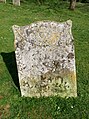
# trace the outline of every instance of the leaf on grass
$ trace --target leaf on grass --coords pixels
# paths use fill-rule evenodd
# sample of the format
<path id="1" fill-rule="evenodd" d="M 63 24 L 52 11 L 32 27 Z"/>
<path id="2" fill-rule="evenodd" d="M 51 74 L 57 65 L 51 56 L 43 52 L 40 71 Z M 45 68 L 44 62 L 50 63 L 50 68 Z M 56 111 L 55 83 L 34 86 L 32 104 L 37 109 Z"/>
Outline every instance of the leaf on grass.
<path id="1" fill-rule="evenodd" d="M 10 107 L 10 105 L 8 103 L 4 108 L 4 110 L 8 110 Z"/>
<path id="2" fill-rule="evenodd" d="M 3 96 L 0 95 L 0 99 L 3 99 Z"/>

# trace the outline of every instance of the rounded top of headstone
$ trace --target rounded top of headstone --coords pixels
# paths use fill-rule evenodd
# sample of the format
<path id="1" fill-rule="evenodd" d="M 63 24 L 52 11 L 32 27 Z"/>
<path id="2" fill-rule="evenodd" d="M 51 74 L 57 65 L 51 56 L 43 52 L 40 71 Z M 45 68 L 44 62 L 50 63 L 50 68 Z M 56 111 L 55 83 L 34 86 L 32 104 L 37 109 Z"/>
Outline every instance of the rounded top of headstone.
<path id="1" fill-rule="evenodd" d="M 29 25 L 25 26 L 21 26 L 13 25 L 12 27 L 15 34 L 17 34 L 18 37 L 14 39 L 16 39 L 15 42 L 16 44 L 19 40 L 20 38 L 22 44 L 23 41 L 27 41 L 31 42 L 29 41 L 33 42 L 34 45 L 56 45 L 58 43 L 58 39 L 61 39 L 62 41 L 61 37 L 63 33 L 66 34 L 69 28 L 71 31 L 72 21 L 70 20 L 65 21 L 67 22 L 63 22 L 59 23 L 61 22 L 49 21 L 39 21 L 32 23 Z"/>

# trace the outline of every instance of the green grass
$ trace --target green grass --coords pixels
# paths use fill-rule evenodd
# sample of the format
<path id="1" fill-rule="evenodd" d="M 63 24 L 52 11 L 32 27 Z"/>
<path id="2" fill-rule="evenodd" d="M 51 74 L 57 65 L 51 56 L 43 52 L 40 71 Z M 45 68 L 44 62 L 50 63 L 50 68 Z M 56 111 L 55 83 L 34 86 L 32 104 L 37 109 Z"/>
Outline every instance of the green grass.
<path id="1" fill-rule="evenodd" d="M 72 11 L 68 10 L 68 7 L 69 3 L 64 2 L 52 3 L 48 3 L 41 6 L 37 5 L 36 3 L 28 2 L 26 2 L 26 1 L 22 3 L 20 7 L 13 6 L 12 4 L 6 3 L 8 4 L 0 3 L 0 119 L 89 119 L 89 5 L 87 4 L 82 4 L 78 3 L 75 11 Z M 72 28 L 74 39 L 76 55 L 76 67 L 77 77 L 78 97 L 76 98 L 72 98 L 64 99 L 56 97 L 51 97 L 45 98 L 43 97 L 38 99 L 34 98 L 29 98 L 21 97 L 19 89 L 17 88 L 18 82 L 17 73 L 14 56 L 14 38 L 12 30 L 12 25 L 16 24 L 17 25 L 27 25 L 33 22 L 38 21 L 45 20 L 58 21 L 58 22 L 67 20 L 70 19 L 73 21 L 73 26 Z"/>

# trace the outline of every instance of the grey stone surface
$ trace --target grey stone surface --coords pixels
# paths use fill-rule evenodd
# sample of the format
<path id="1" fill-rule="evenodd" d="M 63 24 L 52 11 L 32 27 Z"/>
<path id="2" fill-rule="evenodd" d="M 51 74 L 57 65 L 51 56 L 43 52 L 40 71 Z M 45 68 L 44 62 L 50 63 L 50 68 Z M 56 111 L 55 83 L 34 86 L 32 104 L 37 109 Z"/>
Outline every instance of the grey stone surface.
<path id="1" fill-rule="evenodd" d="M 21 92 L 22 96 L 31 97 L 51 96 L 55 96 L 55 95 L 63 97 L 72 97 L 70 96 L 76 97 L 77 95 L 76 77 L 75 60 L 74 46 L 73 41 L 73 37 L 71 32 L 72 22 L 73 21 L 69 20 L 68 21 L 61 23 L 56 22 L 52 21 L 41 21 L 34 23 L 31 24 L 27 26 L 20 26 L 14 25 L 13 28 L 14 33 L 15 37 L 15 49 L 16 59 L 18 70 L 19 80 Z"/>

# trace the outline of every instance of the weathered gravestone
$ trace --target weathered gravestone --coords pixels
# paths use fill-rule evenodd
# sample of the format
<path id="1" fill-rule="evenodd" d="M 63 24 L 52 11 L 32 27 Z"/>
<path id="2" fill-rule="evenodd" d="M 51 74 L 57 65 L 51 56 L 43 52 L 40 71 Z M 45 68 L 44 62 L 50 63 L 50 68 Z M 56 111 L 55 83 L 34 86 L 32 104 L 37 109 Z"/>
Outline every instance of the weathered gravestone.
<path id="1" fill-rule="evenodd" d="M 22 96 L 34 97 L 47 96 L 55 96 L 55 95 L 63 97 L 72 97 L 70 96 L 76 97 L 77 95 L 76 77 L 75 62 L 75 58 L 73 40 L 72 34 L 71 32 L 72 22 L 73 21 L 69 20 L 67 22 L 61 23 L 48 21 L 44 21 L 33 23 L 31 25 L 19 27 L 19 26 L 14 25 L 13 28 L 14 33 L 15 37 L 15 49 L 16 59 L 18 70 L 19 79 L 21 91 Z"/>
<path id="2" fill-rule="evenodd" d="M 13 5 L 21 6 L 20 5 L 20 0 L 13 0 Z"/>

